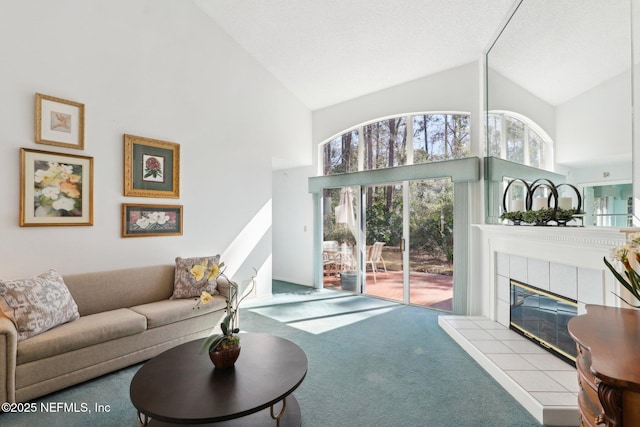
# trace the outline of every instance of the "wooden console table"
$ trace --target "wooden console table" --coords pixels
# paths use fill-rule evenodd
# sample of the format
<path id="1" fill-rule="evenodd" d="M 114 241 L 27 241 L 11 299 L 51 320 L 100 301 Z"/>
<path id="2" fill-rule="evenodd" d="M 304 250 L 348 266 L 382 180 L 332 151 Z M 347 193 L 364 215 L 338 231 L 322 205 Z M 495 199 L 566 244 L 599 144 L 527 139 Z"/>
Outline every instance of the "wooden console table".
<path id="1" fill-rule="evenodd" d="M 576 361 L 580 390 L 578 398 L 581 426 L 589 426 L 604 425 L 610 427 L 627 426 L 640 426 L 640 311 L 636 310 L 594 305 L 586 305 L 587 313 L 573 318 L 568 323 L 569 333 L 577 344 L 578 353 Z"/>

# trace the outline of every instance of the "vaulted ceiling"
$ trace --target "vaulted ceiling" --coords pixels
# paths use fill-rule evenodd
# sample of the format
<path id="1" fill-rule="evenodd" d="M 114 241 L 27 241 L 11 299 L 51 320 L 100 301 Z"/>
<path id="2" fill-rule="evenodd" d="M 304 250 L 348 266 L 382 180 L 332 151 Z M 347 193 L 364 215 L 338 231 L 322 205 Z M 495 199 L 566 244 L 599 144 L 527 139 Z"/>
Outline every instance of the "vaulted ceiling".
<path id="1" fill-rule="evenodd" d="M 214 21 L 312 110 L 318 109 L 478 60 L 497 35 L 514 5 L 514 0 L 192 0 Z M 629 8 L 627 0 L 525 0 L 529 5 L 538 4 L 525 19 L 526 37 L 520 46 L 536 47 L 539 40 L 547 41 L 544 46 L 534 49 L 536 57 L 531 58 L 539 69 L 546 70 L 561 64 L 569 74 L 578 73 L 587 80 L 583 62 L 572 68 L 571 62 L 581 51 L 594 48 L 594 39 L 584 40 L 580 36 L 574 37 L 569 55 L 566 50 L 550 55 L 539 53 L 553 51 L 558 44 L 547 36 L 554 26 L 573 25 L 564 28 L 564 38 L 575 35 L 575 28 L 607 28 L 602 25 Z M 571 83 L 547 77 L 545 81 L 534 81 L 537 73 L 520 58 L 510 54 L 495 64 L 503 74 L 535 93 L 537 85 L 546 90 L 540 96 L 554 105 L 597 82 L 575 81 Z M 612 68 L 604 43 L 598 43 L 604 47 L 597 53 L 602 60 L 592 66 L 604 69 L 596 79 L 602 81 L 604 75 L 620 72 L 618 63 Z M 538 11 L 549 8 L 539 3 L 545 1 L 554 6 L 554 23 L 547 18 L 536 24 Z M 582 11 L 579 15 L 574 14 L 576 8 Z"/>

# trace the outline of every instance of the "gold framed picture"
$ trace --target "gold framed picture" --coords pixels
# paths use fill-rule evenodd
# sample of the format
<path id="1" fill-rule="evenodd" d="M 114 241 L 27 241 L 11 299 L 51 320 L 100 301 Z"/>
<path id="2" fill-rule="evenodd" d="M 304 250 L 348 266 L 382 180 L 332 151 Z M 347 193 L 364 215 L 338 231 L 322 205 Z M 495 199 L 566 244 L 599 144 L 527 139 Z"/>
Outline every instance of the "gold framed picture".
<path id="1" fill-rule="evenodd" d="M 93 225 L 93 157 L 81 156 L 21 148 L 20 179 L 20 226 L 51 226 L 74 225 Z"/>
<path id="2" fill-rule="evenodd" d="M 41 144 L 72 148 L 84 150 L 84 104 L 37 93 L 35 95 L 35 142 Z"/>
<path id="3" fill-rule="evenodd" d="M 124 196 L 132 196 L 169 198 L 179 198 L 180 150 L 180 144 L 124 134 Z"/>
<path id="4" fill-rule="evenodd" d="M 137 204 L 122 204 L 122 237 L 174 236 L 182 235 L 183 217 L 183 205 L 177 205 Z"/>

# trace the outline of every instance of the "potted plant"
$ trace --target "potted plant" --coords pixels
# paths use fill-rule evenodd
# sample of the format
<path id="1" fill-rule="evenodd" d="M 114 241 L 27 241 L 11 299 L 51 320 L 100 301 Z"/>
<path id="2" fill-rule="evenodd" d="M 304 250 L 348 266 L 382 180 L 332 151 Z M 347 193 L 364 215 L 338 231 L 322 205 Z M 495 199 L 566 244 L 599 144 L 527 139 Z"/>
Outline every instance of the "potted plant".
<path id="1" fill-rule="evenodd" d="M 575 209 L 564 209 L 558 208 L 555 214 L 555 221 L 561 226 L 566 226 L 568 222 L 573 220 L 577 216 L 583 213 Z"/>
<path id="2" fill-rule="evenodd" d="M 204 340 L 200 348 L 199 353 L 208 352 L 209 356 L 214 364 L 218 368 L 227 368 L 233 366 L 239 356 L 241 347 L 240 344 L 238 321 L 237 317 L 240 304 L 252 290 L 255 282 L 255 276 L 250 279 L 249 286 L 245 291 L 238 301 L 240 290 L 238 284 L 228 279 L 223 273 L 224 263 L 220 263 L 211 267 L 219 287 L 221 286 L 228 287 L 228 291 L 225 296 L 226 306 L 224 309 L 227 313 L 220 325 L 221 333 L 212 334 Z M 199 304 L 207 304 L 214 298 L 210 293 L 203 291 L 195 308 L 199 308 Z"/>
<path id="3" fill-rule="evenodd" d="M 523 212 L 521 211 L 513 211 L 509 212 L 504 212 L 499 218 L 504 219 L 512 221 L 514 225 L 520 225 L 523 219 Z"/>
<path id="4" fill-rule="evenodd" d="M 358 275 L 356 271 L 348 269 L 341 271 L 340 275 L 341 285 L 341 289 L 355 292 L 357 289 L 357 279 Z"/>
<path id="5" fill-rule="evenodd" d="M 640 275 L 637 270 L 640 270 L 640 232 L 629 234 L 626 244 L 615 248 L 612 252 L 612 257 L 614 261 L 621 263 L 624 269 L 624 276 L 618 272 L 616 268 L 605 258 L 603 258 L 605 264 L 622 286 L 638 301 L 640 301 Z M 635 308 L 640 309 L 640 305 L 635 305 L 628 301 L 620 295 L 614 294 L 627 304 Z"/>
<path id="6" fill-rule="evenodd" d="M 545 225 L 554 218 L 554 208 L 544 208 L 537 210 L 530 210 L 523 213 L 523 221 L 533 224 L 538 225 Z"/>

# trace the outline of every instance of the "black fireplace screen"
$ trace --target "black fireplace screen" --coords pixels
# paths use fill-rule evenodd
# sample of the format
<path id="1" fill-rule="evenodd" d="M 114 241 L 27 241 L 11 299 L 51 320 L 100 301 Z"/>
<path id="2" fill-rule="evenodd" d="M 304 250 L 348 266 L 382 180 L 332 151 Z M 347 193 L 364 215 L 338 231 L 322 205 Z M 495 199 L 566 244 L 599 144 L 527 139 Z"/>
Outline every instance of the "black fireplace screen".
<path id="1" fill-rule="evenodd" d="M 562 359 L 575 366 L 577 352 L 575 343 L 569 335 L 567 325 L 570 319 L 577 315 L 577 302 L 573 300 L 515 281 L 511 279 L 511 301 L 510 320 L 511 328 L 518 332 Z"/>

